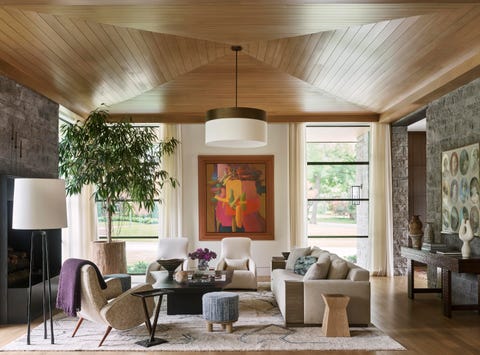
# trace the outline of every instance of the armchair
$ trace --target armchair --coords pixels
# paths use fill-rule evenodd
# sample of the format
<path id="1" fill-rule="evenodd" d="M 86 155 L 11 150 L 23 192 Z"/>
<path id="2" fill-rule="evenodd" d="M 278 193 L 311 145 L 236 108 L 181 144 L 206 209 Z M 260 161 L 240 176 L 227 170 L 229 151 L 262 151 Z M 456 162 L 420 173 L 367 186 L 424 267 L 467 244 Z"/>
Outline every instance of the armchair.
<path id="1" fill-rule="evenodd" d="M 175 259 L 173 258 L 185 259 L 184 263 L 179 267 L 183 270 L 186 270 L 188 267 L 188 238 L 182 237 L 180 238 L 159 238 L 157 246 L 157 259 Z M 153 275 L 152 276 L 152 271 L 158 271 L 164 269 L 155 261 L 148 265 L 146 273 L 146 282 L 153 285 L 156 281 Z"/>
<path id="2" fill-rule="evenodd" d="M 243 237 L 231 237 L 222 239 L 221 244 L 221 254 L 217 266 L 217 270 L 234 270 L 232 281 L 226 288 L 231 289 L 250 289 L 255 290 L 257 289 L 256 270 L 256 266 L 254 261 L 251 256 L 251 239 Z"/>
<path id="3" fill-rule="evenodd" d="M 112 329 L 123 330 L 135 327 L 145 322 L 144 312 L 142 302 L 140 298 L 134 297 L 130 293 L 149 290 L 153 287 L 148 284 L 142 284 L 132 288 L 122 293 L 121 283 L 119 279 L 110 279 L 106 281 L 107 285 L 107 289 L 101 289 L 96 272 L 91 265 L 86 265 L 81 268 L 80 278 L 81 292 L 81 310 L 76 313 L 79 319 L 72 335 L 74 337 L 85 318 L 86 319 L 101 324 L 105 324 L 107 328 L 98 346 L 102 345 Z M 153 299 L 147 299 L 147 309 L 151 317 L 153 311 Z"/>

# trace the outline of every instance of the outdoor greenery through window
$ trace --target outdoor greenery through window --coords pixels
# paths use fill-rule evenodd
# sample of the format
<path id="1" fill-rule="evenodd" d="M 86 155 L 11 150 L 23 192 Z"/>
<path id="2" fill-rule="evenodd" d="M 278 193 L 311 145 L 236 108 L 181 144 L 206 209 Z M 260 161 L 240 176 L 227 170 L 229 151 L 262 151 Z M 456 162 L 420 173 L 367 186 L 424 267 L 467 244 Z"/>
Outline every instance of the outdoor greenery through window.
<path id="1" fill-rule="evenodd" d="M 361 126 L 335 127 L 330 126 L 307 126 L 306 137 L 306 145 L 307 165 L 306 169 L 307 227 L 308 245 L 316 245 L 337 254 L 366 267 L 368 258 L 367 245 L 368 241 L 369 167 L 369 126 Z"/>

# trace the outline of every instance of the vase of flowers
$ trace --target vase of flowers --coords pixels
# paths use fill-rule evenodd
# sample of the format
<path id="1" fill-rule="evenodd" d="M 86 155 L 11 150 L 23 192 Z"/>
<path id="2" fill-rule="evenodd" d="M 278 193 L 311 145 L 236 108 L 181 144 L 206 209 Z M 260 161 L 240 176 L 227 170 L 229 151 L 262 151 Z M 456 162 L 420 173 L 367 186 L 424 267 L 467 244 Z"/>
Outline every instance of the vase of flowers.
<path id="1" fill-rule="evenodd" d="M 200 271 L 204 271 L 208 270 L 208 265 L 209 261 L 216 258 L 217 254 L 213 251 L 212 251 L 207 248 L 198 248 L 193 252 L 188 254 L 189 257 L 193 260 L 198 260 L 198 270 Z"/>

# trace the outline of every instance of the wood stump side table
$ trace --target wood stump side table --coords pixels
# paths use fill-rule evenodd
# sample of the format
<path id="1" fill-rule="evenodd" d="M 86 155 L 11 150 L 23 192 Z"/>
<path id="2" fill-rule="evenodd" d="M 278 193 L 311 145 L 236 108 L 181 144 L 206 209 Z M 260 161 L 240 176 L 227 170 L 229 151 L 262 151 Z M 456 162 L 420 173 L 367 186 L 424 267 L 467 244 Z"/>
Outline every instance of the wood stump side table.
<path id="1" fill-rule="evenodd" d="M 325 310 L 322 325 L 322 332 L 327 337 L 350 337 L 348 320 L 346 310 L 350 297 L 339 294 L 322 294 L 322 297 L 325 303 Z"/>

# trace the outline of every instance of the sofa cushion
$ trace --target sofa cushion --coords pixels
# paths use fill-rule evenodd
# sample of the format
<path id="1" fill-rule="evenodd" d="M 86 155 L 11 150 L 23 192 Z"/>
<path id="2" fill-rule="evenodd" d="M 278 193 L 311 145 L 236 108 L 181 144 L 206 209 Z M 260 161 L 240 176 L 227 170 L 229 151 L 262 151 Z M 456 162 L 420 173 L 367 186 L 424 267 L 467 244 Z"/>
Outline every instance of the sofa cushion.
<path id="1" fill-rule="evenodd" d="M 296 261 L 299 257 L 308 255 L 310 252 L 310 247 L 305 247 L 307 248 L 296 248 L 290 253 L 286 263 L 285 269 L 287 270 L 291 270 L 293 271 L 295 264 Z"/>
<path id="2" fill-rule="evenodd" d="M 305 275 L 305 274 L 310 267 L 317 262 L 317 258 L 312 256 L 300 256 L 296 261 L 294 267 L 294 272 L 297 274 L 301 275 Z"/>
<path id="3" fill-rule="evenodd" d="M 225 269 L 228 270 L 248 270 L 248 265 L 247 267 L 248 261 L 248 259 L 247 258 L 239 259 L 231 259 L 225 258 Z"/>
<path id="4" fill-rule="evenodd" d="M 345 279 L 348 273 L 349 269 L 347 262 L 337 257 L 338 258 L 332 258 L 331 260 L 330 267 L 328 273 L 328 279 Z"/>
<path id="5" fill-rule="evenodd" d="M 315 246 L 311 248 L 310 256 L 314 256 L 318 258 L 321 255 L 327 253 L 325 254 L 330 254 L 329 252 L 321 249 L 316 246 Z"/>
<path id="6" fill-rule="evenodd" d="M 303 281 L 309 280 L 315 280 L 326 279 L 327 277 L 330 265 L 330 260 L 322 262 L 318 262 L 312 265 L 308 270 L 304 276 Z"/>

